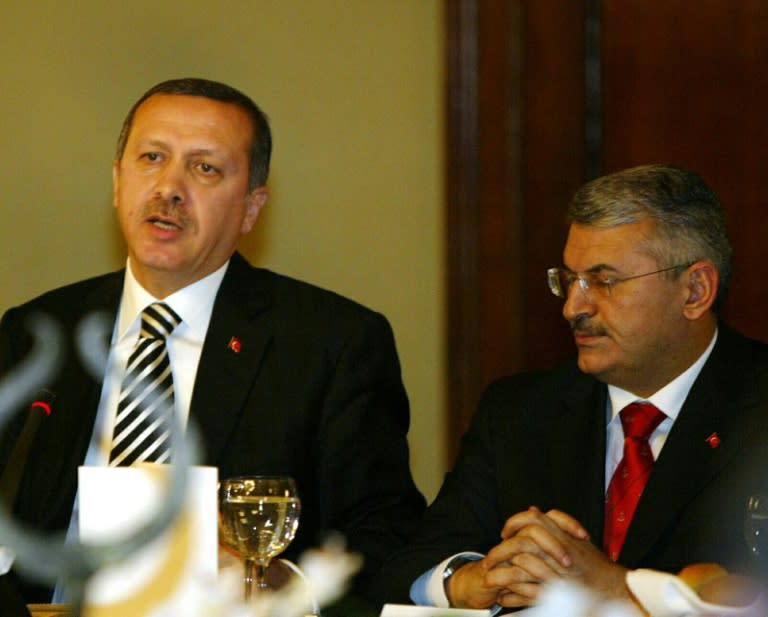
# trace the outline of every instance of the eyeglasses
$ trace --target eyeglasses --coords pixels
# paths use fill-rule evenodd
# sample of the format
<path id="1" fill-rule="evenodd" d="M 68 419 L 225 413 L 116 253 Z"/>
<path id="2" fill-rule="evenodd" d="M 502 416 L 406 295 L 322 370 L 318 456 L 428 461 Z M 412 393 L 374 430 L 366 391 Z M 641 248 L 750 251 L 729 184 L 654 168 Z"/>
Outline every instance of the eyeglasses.
<path id="1" fill-rule="evenodd" d="M 587 272 L 583 274 L 578 274 L 569 270 L 557 268 L 550 268 L 547 272 L 549 289 L 555 296 L 566 299 L 572 286 L 577 281 L 582 292 L 587 294 L 591 291 L 602 297 L 610 297 L 613 286 L 620 283 L 661 273 L 677 269 L 686 269 L 693 263 L 686 263 L 664 268 L 656 271 L 620 278 L 611 277 L 602 272 Z"/>

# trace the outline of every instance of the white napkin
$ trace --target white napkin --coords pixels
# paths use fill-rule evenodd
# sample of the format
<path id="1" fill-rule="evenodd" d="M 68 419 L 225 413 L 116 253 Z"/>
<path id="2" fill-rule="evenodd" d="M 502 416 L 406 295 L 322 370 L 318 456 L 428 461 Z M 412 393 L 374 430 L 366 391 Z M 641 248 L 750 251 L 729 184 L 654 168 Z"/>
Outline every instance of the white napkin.
<path id="1" fill-rule="evenodd" d="M 212 467 L 191 467 L 189 471 L 187 501 L 176 520 L 163 536 L 149 544 L 124 563 L 100 571 L 89 584 L 86 595 L 89 615 L 113 617 L 143 615 L 149 607 L 168 602 L 191 587 L 216 582 L 218 553 L 217 498 L 218 469 Z M 131 532 L 157 512 L 167 493 L 166 486 L 170 470 L 165 464 L 128 467 L 104 467 L 84 466 L 79 468 L 79 520 L 81 541 L 95 543 L 114 540 Z"/>

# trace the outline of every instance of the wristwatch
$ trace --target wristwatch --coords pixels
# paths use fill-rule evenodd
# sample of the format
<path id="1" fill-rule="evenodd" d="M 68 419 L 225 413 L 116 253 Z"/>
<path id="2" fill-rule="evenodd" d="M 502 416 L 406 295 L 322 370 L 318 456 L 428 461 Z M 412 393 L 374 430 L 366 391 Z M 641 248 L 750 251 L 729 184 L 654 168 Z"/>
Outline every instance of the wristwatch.
<path id="1" fill-rule="evenodd" d="M 477 558 L 470 557 L 463 555 L 458 555 L 450 560 L 444 569 L 442 577 L 444 582 L 451 576 L 461 567 L 467 563 L 478 560 Z"/>

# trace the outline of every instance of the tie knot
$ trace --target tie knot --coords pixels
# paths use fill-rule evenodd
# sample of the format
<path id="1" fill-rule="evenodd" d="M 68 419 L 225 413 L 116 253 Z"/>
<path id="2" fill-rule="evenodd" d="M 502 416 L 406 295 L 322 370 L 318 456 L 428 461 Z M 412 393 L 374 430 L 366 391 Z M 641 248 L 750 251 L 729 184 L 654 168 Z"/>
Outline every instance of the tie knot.
<path id="1" fill-rule="evenodd" d="M 651 403 L 646 403 L 636 402 L 628 405 L 620 411 L 620 415 L 625 437 L 643 439 L 647 440 L 656 428 L 665 418 L 665 414 Z"/>
<path id="2" fill-rule="evenodd" d="M 146 307 L 142 313 L 142 317 L 140 337 L 157 339 L 167 337 L 182 320 L 167 304 L 160 302 L 156 302 Z"/>

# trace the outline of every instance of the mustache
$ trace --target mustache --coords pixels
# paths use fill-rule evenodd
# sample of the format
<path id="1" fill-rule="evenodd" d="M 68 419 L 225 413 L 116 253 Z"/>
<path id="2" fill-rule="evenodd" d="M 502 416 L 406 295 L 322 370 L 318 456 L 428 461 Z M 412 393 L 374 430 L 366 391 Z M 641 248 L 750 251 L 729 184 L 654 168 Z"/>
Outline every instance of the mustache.
<path id="1" fill-rule="evenodd" d="M 142 209 L 142 219 L 148 219 L 154 217 L 159 217 L 171 220 L 181 226 L 185 226 L 192 221 L 185 207 L 174 202 L 160 197 L 156 197 L 145 204 Z"/>
<path id="2" fill-rule="evenodd" d="M 590 322 L 588 316 L 580 315 L 570 322 L 571 329 L 575 333 L 588 336 L 603 336 L 607 335 L 607 331 L 600 325 Z"/>

